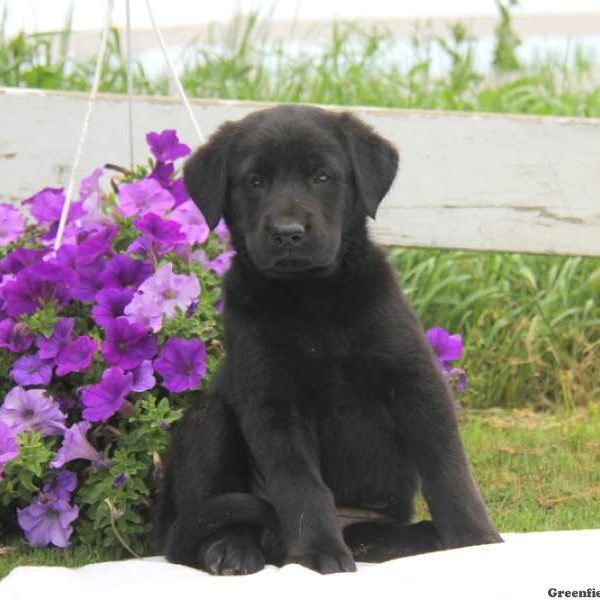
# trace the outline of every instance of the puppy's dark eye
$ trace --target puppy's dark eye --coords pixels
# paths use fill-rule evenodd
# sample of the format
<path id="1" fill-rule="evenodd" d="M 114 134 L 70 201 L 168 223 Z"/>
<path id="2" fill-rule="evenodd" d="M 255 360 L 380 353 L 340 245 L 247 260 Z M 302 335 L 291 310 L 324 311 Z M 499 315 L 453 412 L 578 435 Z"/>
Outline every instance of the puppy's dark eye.
<path id="1" fill-rule="evenodd" d="M 313 178 L 313 182 L 316 183 L 325 183 L 329 181 L 330 179 L 329 175 L 325 172 L 321 170 L 319 170 L 314 174 Z"/>
<path id="2" fill-rule="evenodd" d="M 266 182 L 264 177 L 263 177 L 259 175 L 255 174 L 250 177 L 249 182 L 252 187 L 257 188 L 263 188 Z"/>

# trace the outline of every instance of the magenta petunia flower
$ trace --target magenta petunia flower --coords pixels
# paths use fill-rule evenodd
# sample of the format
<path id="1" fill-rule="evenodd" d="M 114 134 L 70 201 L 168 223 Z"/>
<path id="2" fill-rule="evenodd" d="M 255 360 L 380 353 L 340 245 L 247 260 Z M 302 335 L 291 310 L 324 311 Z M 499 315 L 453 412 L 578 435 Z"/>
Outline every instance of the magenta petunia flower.
<path id="1" fill-rule="evenodd" d="M 94 354 L 99 344 L 94 340 L 87 336 L 80 336 L 75 340 L 63 346 L 57 354 L 55 360 L 57 368 L 56 373 L 59 377 L 69 373 L 85 371 L 90 366 Z"/>
<path id="2" fill-rule="evenodd" d="M 123 289 L 115 288 L 104 289 L 97 293 L 95 298 L 96 304 L 92 310 L 91 315 L 96 324 L 103 327 L 113 320 L 124 315 L 124 309 L 131 301 L 133 297 L 133 290 L 126 288 Z"/>
<path id="3" fill-rule="evenodd" d="M 207 240 L 210 230 L 201 212 L 193 201 L 189 200 L 177 206 L 170 214 L 169 219 L 181 224 L 181 230 L 185 236 L 187 243 L 192 244 L 197 243 L 202 244 Z"/>
<path id="4" fill-rule="evenodd" d="M 6 464 L 18 456 L 20 452 L 15 432 L 5 423 L 0 419 L 0 483 L 2 480 L 2 475 L 5 463 Z"/>
<path id="5" fill-rule="evenodd" d="M 44 485 L 42 489 L 42 494 L 50 495 L 58 499 L 66 500 L 70 500 L 71 496 L 77 485 L 77 477 L 76 473 L 67 470 L 63 470 L 54 475 L 51 482 Z"/>
<path id="6" fill-rule="evenodd" d="M 164 345 L 159 358 L 154 361 L 154 368 L 163 378 L 163 387 L 172 392 L 181 392 L 197 388 L 200 384 L 202 378 L 206 371 L 206 351 L 203 342 L 198 339 L 186 340 L 179 338 L 170 338 Z"/>
<path id="7" fill-rule="evenodd" d="M 3 286 L 2 291 L 6 304 L 5 310 L 9 317 L 17 317 L 23 314 L 32 314 L 44 305 L 53 302 L 63 305 L 67 304 L 70 299 L 70 287 L 76 280 L 76 274 L 71 270 L 53 262 L 37 262 L 19 272 L 13 280 L 9 281 Z"/>
<path id="8" fill-rule="evenodd" d="M 39 494 L 30 505 L 23 509 L 17 509 L 18 522 L 30 544 L 37 547 L 42 547 L 52 544 L 63 549 L 69 545 L 69 539 L 73 531 L 71 523 L 77 519 L 79 513 L 78 508 L 69 504 L 66 500 L 56 498 L 48 494 Z"/>
<path id="9" fill-rule="evenodd" d="M 120 317 L 105 325 L 106 338 L 102 346 L 102 353 L 108 365 L 114 367 L 119 367 L 123 369 L 132 369 L 136 367 L 144 360 L 151 359 L 157 354 L 157 344 L 146 328 L 137 323 L 131 323 L 126 317 Z"/>
<path id="10" fill-rule="evenodd" d="M 119 189 L 119 209 L 122 216 L 126 217 L 141 216 L 149 212 L 152 212 L 158 215 L 163 215 L 174 206 L 175 200 L 170 192 L 162 187 L 159 182 L 151 178 L 147 178 L 136 182 L 122 185 Z"/>
<path id="11" fill-rule="evenodd" d="M 137 260 L 125 255 L 117 255 L 106 262 L 103 270 L 99 277 L 99 280 L 104 288 L 115 288 L 124 289 L 128 288 L 134 291 L 152 272 L 152 266 L 150 262 Z"/>
<path id="12" fill-rule="evenodd" d="M 14 206 L 4 203 L 0 203 L 0 247 L 4 247 L 20 238 L 25 229 L 25 220 L 20 210 Z"/>
<path id="13" fill-rule="evenodd" d="M 5 319 L 0 322 L 0 348 L 5 348 L 12 352 L 21 353 L 27 350 L 33 344 L 34 336 L 28 333 L 27 325 L 23 323 L 16 323 L 11 319 Z"/>
<path id="14" fill-rule="evenodd" d="M 42 359 L 37 352 L 36 354 L 23 356 L 17 359 L 13 364 L 10 374 L 13 380 L 18 384 L 22 386 L 33 385 L 48 385 L 52 377 L 52 363 L 46 359 Z"/>
<path id="15" fill-rule="evenodd" d="M 86 387 L 81 390 L 81 399 L 84 406 L 83 417 L 91 421 L 105 421 L 118 411 L 125 401 L 126 396 L 132 391 L 133 377 L 132 373 L 126 373 L 120 368 L 114 367 L 105 370 L 100 383 Z"/>
<path id="16" fill-rule="evenodd" d="M 60 409 L 59 405 L 42 389 L 32 389 L 26 390 L 18 385 L 11 389 L 4 398 L 4 402 L 0 408 L 0 419 L 16 433 L 33 430 L 40 432 L 43 436 L 54 435 L 63 435 L 65 416 Z"/>
<path id="17" fill-rule="evenodd" d="M 172 129 L 168 129 L 159 133 L 151 132 L 146 135 L 146 140 L 152 153 L 157 161 L 164 162 L 169 162 L 188 155 L 191 151 L 190 147 L 185 144 L 180 143 L 176 131 Z"/>
<path id="18" fill-rule="evenodd" d="M 156 383 L 152 361 L 148 360 L 144 361 L 131 372 L 133 376 L 132 391 L 137 392 L 143 392 L 152 389 Z"/>
<path id="19" fill-rule="evenodd" d="M 50 466 L 54 468 L 61 468 L 67 463 L 77 459 L 83 459 L 91 461 L 94 465 L 99 466 L 103 464 L 103 459 L 102 454 L 93 447 L 87 439 L 86 435 L 92 424 L 87 421 L 80 421 L 65 430 L 62 443 L 53 461 L 50 462 Z"/>
<path id="20" fill-rule="evenodd" d="M 175 245 L 186 241 L 186 237 L 182 231 L 181 225 L 174 221 L 163 218 L 153 212 L 149 212 L 143 217 L 132 222 L 134 227 L 141 231 L 155 245 L 168 247 L 163 251 L 167 251 Z"/>
<path id="21" fill-rule="evenodd" d="M 38 336 L 36 340 L 40 357 L 44 359 L 52 359 L 56 357 L 60 350 L 70 342 L 75 322 L 73 318 L 62 317 L 58 319 L 55 324 L 50 338 L 46 338 L 42 336 Z"/>

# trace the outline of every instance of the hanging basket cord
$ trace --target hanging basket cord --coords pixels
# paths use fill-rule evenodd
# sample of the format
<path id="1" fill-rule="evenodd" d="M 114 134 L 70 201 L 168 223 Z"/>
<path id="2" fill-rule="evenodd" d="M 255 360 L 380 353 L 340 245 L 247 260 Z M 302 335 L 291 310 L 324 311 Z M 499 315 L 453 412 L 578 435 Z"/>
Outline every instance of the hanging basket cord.
<path id="1" fill-rule="evenodd" d="M 114 0 L 107 0 L 107 4 L 91 90 L 88 98 L 86 111 L 73 161 L 54 245 L 54 250 L 57 251 L 61 246 L 74 192 L 75 179 L 81 158 L 95 102 L 97 98 L 106 52 L 114 4 Z M 154 17 L 150 0 L 146 0 L 146 6 L 155 35 L 159 43 L 166 64 L 178 94 L 187 112 L 200 144 L 204 143 L 205 139 L 196 120 L 180 80 L 169 57 L 163 37 Z M 134 159 L 133 152 L 133 97 L 130 11 L 129 0 L 126 0 L 127 71 L 128 119 L 129 143 L 129 155 L 132 168 Z"/>
<path id="2" fill-rule="evenodd" d="M 105 14 L 104 21 L 92 86 L 87 103 L 87 107 L 74 157 L 72 163 L 72 167 L 68 182 L 65 199 L 61 213 L 59 224 L 54 244 L 55 251 L 60 248 L 72 200 L 74 189 L 76 172 L 80 162 L 84 144 L 86 139 L 90 121 L 101 78 L 110 27 L 113 8 L 114 4 L 114 0 L 108 0 Z"/>

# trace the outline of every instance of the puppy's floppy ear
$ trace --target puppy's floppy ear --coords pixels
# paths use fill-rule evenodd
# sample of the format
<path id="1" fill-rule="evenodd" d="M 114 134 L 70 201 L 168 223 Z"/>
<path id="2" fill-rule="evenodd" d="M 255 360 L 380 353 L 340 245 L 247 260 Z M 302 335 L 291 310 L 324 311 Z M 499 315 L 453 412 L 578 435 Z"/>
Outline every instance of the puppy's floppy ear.
<path id="1" fill-rule="evenodd" d="M 391 187 L 397 171 L 399 158 L 397 149 L 389 142 L 379 135 L 370 127 L 348 112 L 339 115 L 339 121 L 352 166 L 356 191 L 363 203 L 367 214 L 374 218 L 381 201 Z"/>
<path id="2" fill-rule="evenodd" d="M 220 127 L 210 138 L 207 143 L 197 149 L 191 157 L 186 161 L 183 172 L 185 186 L 188 193 L 200 209 L 210 229 L 214 229 L 223 215 L 227 193 L 228 173 L 228 157 L 230 144 L 235 125 L 228 121 Z"/>

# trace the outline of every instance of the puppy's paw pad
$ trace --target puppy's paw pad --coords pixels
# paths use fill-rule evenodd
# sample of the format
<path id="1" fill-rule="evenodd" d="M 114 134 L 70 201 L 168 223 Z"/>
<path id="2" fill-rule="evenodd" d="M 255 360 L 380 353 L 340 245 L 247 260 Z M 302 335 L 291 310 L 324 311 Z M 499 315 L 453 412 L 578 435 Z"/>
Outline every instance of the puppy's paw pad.
<path id="1" fill-rule="evenodd" d="M 264 568 L 265 564 L 265 560 L 263 555 L 259 548 L 253 543 L 247 540 L 226 540 L 218 540 L 208 548 L 206 552 L 204 561 L 208 572 L 218 575 L 246 575 L 258 572 Z"/>

